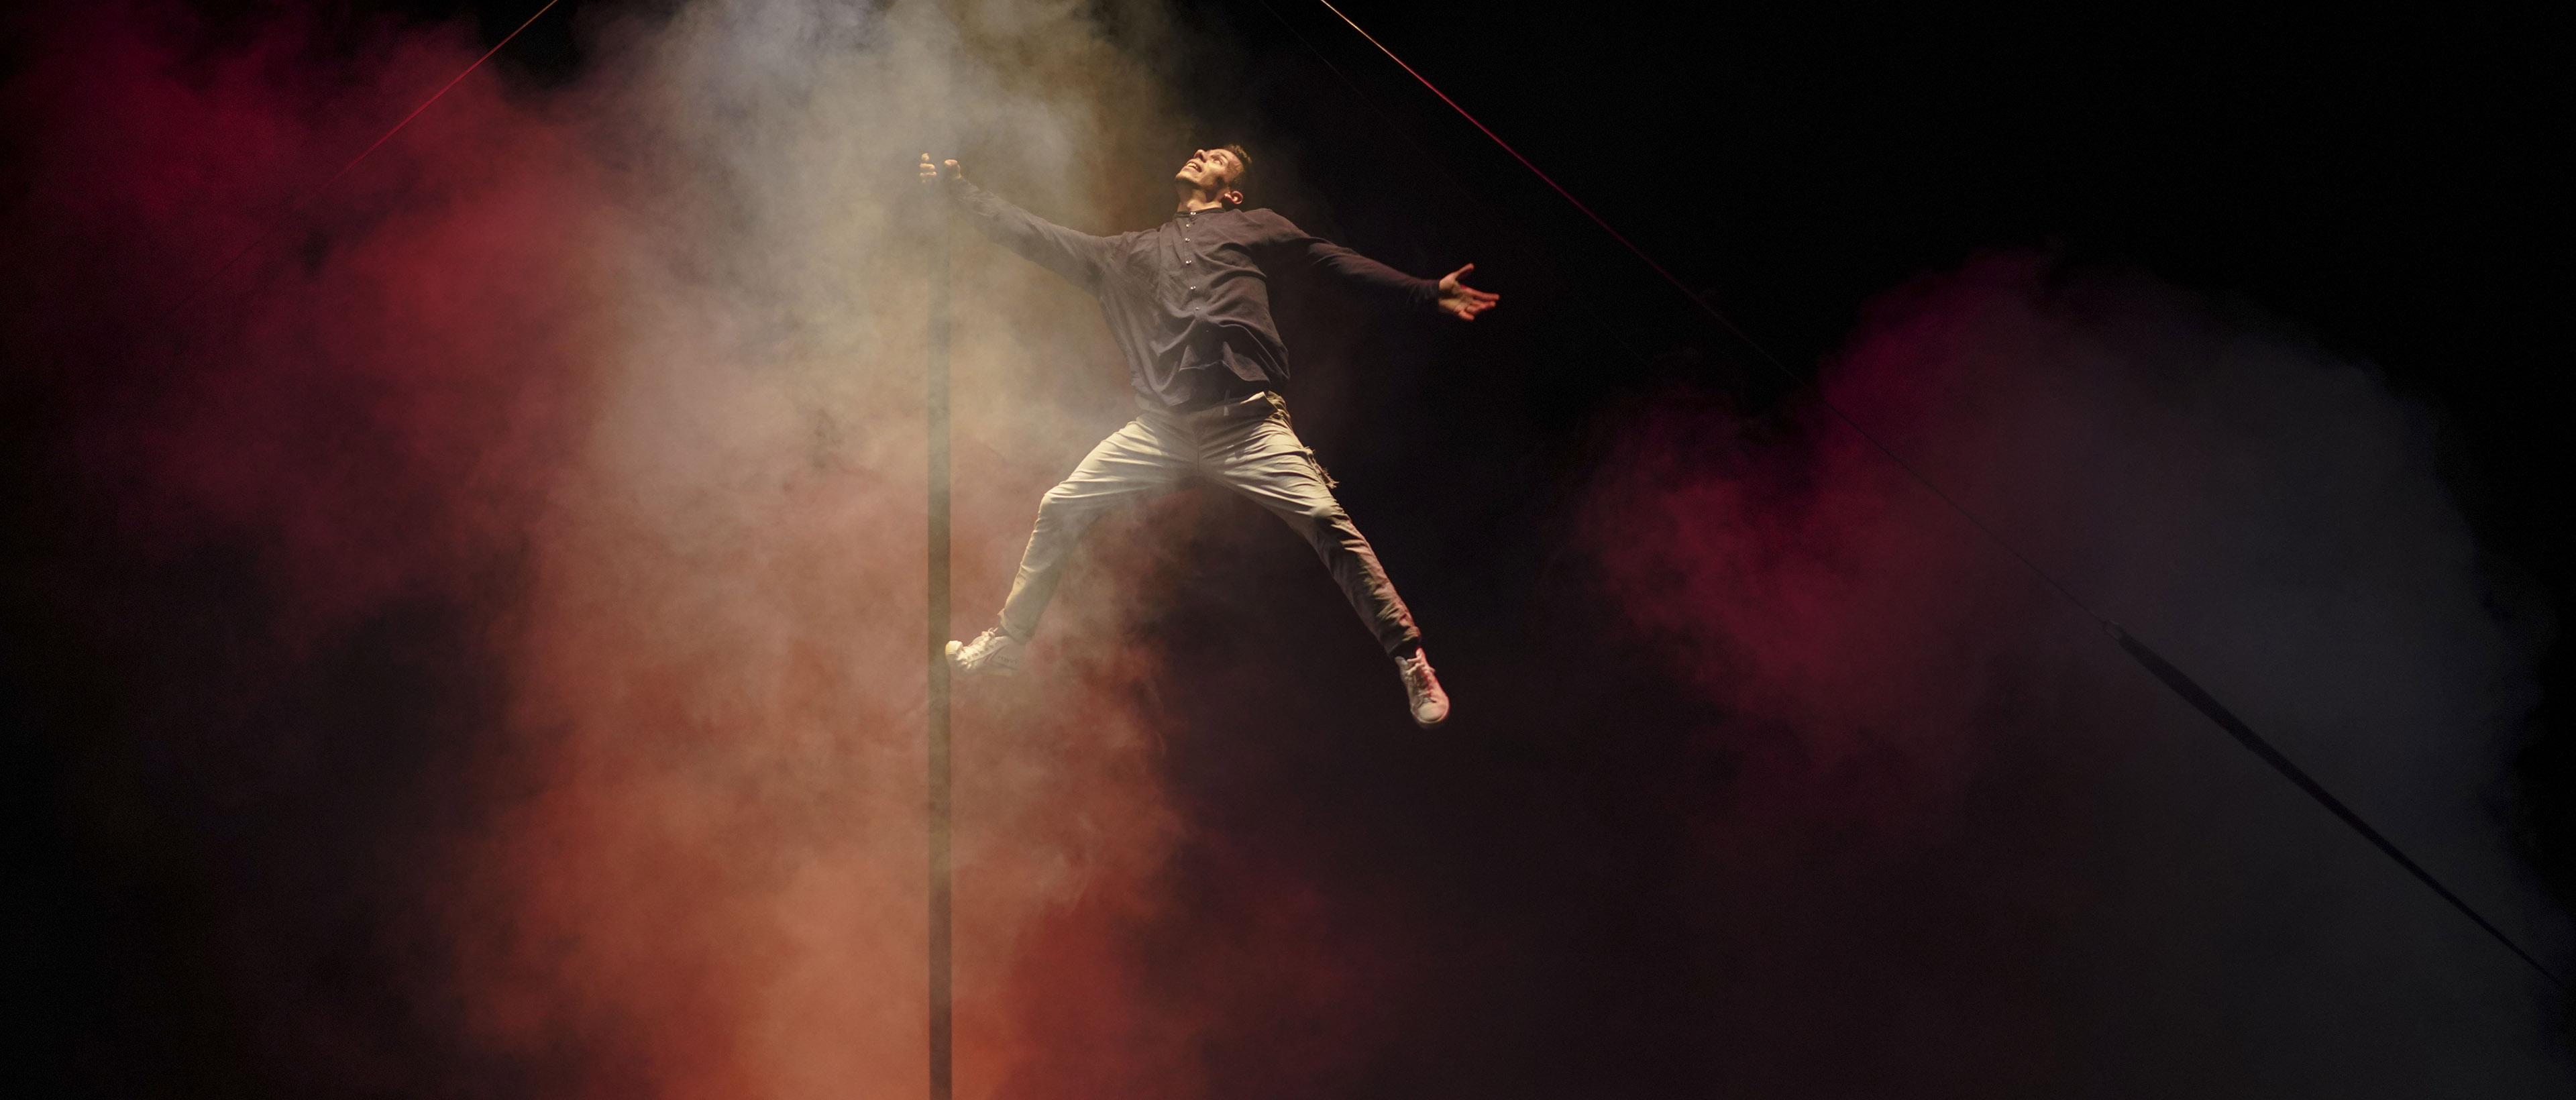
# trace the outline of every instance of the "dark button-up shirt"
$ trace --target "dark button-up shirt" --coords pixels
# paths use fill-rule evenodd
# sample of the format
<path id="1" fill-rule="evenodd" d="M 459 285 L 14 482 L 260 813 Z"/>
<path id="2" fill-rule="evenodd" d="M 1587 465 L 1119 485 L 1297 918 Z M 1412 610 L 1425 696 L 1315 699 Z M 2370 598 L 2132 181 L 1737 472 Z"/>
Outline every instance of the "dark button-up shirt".
<path id="1" fill-rule="evenodd" d="M 1270 278 L 1313 269 L 1385 300 L 1427 309 L 1438 299 L 1437 282 L 1407 275 L 1346 248 L 1306 234 L 1285 218 L 1267 209 L 1225 209 L 1179 213 L 1157 228 L 1102 238 L 1057 226 L 961 180 L 952 189 L 985 236 L 1080 285 L 1099 300 L 1113 336 L 1125 355 L 1139 399 L 1146 407 L 1191 408 L 1243 391 L 1280 388 L 1289 378 L 1289 358 L 1272 316 L 1268 286 Z"/>

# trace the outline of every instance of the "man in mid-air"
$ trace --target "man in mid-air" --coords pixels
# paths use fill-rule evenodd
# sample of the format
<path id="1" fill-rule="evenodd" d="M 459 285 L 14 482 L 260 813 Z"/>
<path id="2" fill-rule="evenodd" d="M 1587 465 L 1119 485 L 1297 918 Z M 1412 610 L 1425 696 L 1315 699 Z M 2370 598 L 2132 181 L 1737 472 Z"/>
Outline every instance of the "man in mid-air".
<path id="1" fill-rule="evenodd" d="M 1178 210 L 1158 228 L 1105 237 L 1075 232 L 1039 218 L 966 182 L 954 159 L 938 166 L 924 153 L 920 179 L 945 189 L 988 237 L 1093 293 L 1127 361 L 1140 415 L 1096 446 L 1066 479 L 1043 496 L 1034 530 L 998 623 L 970 642 L 947 644 L 952 667 L 961 677 L 1015 672 L 1073 548 L 1088 527 L 1107 513 L 1171 491 L 1194 476 L 1244 495 L 1278 516 L 1309 541 L 1399 670 L 1415 722 L 1427 728 L 1446 720 L 1451 705 L 1422 649 L 1418 629 L 1370 545 L 1331 493 L 1333 483 L 1294 433 L 1280 391 L 1289 379 L 1288 358 L 1270 311 L 1269 279 L 1316 270 L 1381 299 L 1470 321 L 1499 298 L 1461 283 L 1472 263 L 1436 281 L 1414 277 L 1305 233 L 1273 211 L 1242 207 L 1249 157 L 1239 145 L 1196 151 L 1173 177 Z"/>

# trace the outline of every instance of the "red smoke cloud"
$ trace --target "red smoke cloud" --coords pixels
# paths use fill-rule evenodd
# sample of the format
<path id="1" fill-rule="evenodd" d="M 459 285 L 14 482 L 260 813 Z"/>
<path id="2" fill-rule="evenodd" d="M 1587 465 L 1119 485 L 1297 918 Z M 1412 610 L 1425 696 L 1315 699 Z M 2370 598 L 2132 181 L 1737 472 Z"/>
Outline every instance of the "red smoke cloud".
<path id="1" fill-rule="evenodd" d="M 2087 618 L 1855 430 L 1810 400 L 1769 425 L 1678 396 L 1641 416 L 1600 472 L 1586 531 L 1605 589 L 1639 650 L 1713 708 L 1689 734 L 1728 779 L 1689 810 L 1696 961 L 1709 989 L 1709 1077 L 1758 1095 L 2032 1095 L 2188 1091 L 2233 1074 L 2297 1081 L 2294 1091 L 2345 1092 L 2419 1064 L 2491 1064 L 2507 1091 L 2553 1073 L 2547 1059 L 2514 1052 L 2528 980 L 2357 840 L 2129 664 Z M 2465 524 L 2433 472 L 2426 421 L 2363 371 L 2231 319 L 2144 277 L 2000 256 L 1886 295 L 1822 377 L 1824 395 L 2023 554 L 2194 673 L 2290 754 L 2419 849 L 2446 852 L 2449 873 L 2544 936 L 2557 927 L 2519 875 L 2480 794 L 2502 768 L 2497 737 L 2529 703 L 2526 657 L 2492 612 Z M 2410 1012 L 2465 967 L 2491 985 L 2475 1023 L 2398 1027 L 2405 1042 L 2322 1039 L 2296 1022 L 2361 1011 Z M 2172 1044 L 2159 1056 L 2128 1049 L 2137 1034 Z M 2264 1003 L 2214 1019 L 2210 1004 Z"/>
<path id="2" fill-rule="evenodd" d="M 1770 829 L 1783 821 L 1905 830 L 1939 814 L 1984 752 L 1998 680 L 2052 626 L 2050 593 L 1850 426 L 1815 406 L 1755 437 L 1737 412 L 1676 395 L 1628 431 L 1606 468 L 1590 520 L 1591 538 L 1614 598 L 1675 671 L 1729 707 L 1732 744 L 1748 767 L 1742 802 L 1729 817 Z M 2001 261 L 1881 303 L 1872 323 L 1831 367 L 1827 387 L 1834 405 L 2028 547 L 2063 551 L 2070 522 L 2044 494 L 2065 474 L 2067 439 L 2044 435 L 2061 420 L 2041 378 L 2072 345 L 2056 345 L 2019 295 L 2036 269 Z"/>
<path id="3" fill-rule="evenodd" d="M 119 551 L 54 595 L 149 700 L 137 739 L 158 757 L 167 836 L 211 839 L 221 992 L 246 1034 L 239 1072 L 277 1094 L 376 1086 L 439 1093 L 617 1096 L 911 1095 L 923 1089 L 922 595 L 917 240 L 898 224 L 911 196 L 828 178 L 817 201 L 853 220 L 810 296 L 856 317 L 800 315 L 724 265 L 763 248 L 758 204 L 651 143 L 657 90 L 653 49 L 640 49 L 584 95 L 522 87 L 497 65 L 476 72 L 307 208 L 296 203 L 480 52 L 459 28 L 328 36 L 269 21 L 227 40 L 162 9 L 110 6 L 21 23 L 39 43 L 6 108 L 35 167 L 11 213 L 13 356 L 55 402 L 67 495 Z M 1135 704 L 1152 652 L 1119 632 L 1140 593 L 1095 569 L 1055 619 L 1114 641 L 1041 657 L 1021 686 L 970 696 L 959 716 L 959 1095 L 1197 1095 L 1201 1004 L 1330 981 L 1327 947 L 1296 936 L 1295 883 L 1208 905 L 1256 917 L 1208 986 L 1156 980 L 1139 929 L 1187 929 L 1159 874 L 1183 828 L 1162 794 L 1153 716 Z M 1012 304 L 1024 288 L 962 240 L 959 279 L 997 281 L 961 319 L 960 607 L 996 602 L 1054 454 L 980 449 L 979 431 L 1038 440 L 1010 372 L 1064 372 L 1068 357 L 1008 345 L 1015 313 L 1042 330 L 1096 331 L 1088 310 Z M 196 286 L 252 239 L 263 242 L 191 300 Z M 1098 555 L 1131 564 L 1144 550 L 1111 536 Z"/>
<path id="4" fill-rule="evenodd" d="M 93 399 L 79 442 L 83 470 L 120 493 L 124 518 L 168 553 L 213 534 L 256 530 L 264 565 L 324 624 L 423 585 L 455 584 L 473 560 L 509 543 L 578 409 L 602 318 L 592 197 L 599 182 L 560 134 L 507 107 L 492 80 L 471 81 L 308 209 L 296 205 L 389 122 L 388 109 L 453 75 L 468 41 L 446 34 L 381 39 L 327 68 L 294 50 L 294 33 L 264 37 L 245 51 L 182 52 L 187 28 L 112 4 L 50 29 L 18 89 L 40 102 L 11 105 L 40 156 L 16 218 L 21 316 L 52 320 L 55 353 Z M 263 233 L 264 244 L 210 283 L 206 278 Z"/>
<path id="5" fill-rule="evenodd" d="M 1717 709 L 1690 737 L 1727 780 L 1689 812 L 1693 964 L 1708 987 L 1708 1075 L 1750 1095 L 2044 1094 L 2062 1086 L 2069 1045 L 2046 957 L 2090 901 L 2077 863 L 2094 840 L 2090 813 L 2061 794 L 2093 781 L 2048 743 L 2071 717 L 2057 698 L 2104 684 L 2079 658 L 2085 632 L 2047 591 L 1852 428 L 1810 402 L 1772 423 L 1674 392 L 1642 415 L 1605 460 L 1584 522 L 1602 583 L 1644 654 Z M 2033 309 L 2037 265 L 2005 260 L 1887 298 L 1825 376 L 1833 404 L 2043 560 L 2063 561 L 2072 527 L 2050 490 L 2069 460 L 2047 379 L 2077 342 Z M 1870 1058 L 1840 1055 L 1863 1034 Z"/>

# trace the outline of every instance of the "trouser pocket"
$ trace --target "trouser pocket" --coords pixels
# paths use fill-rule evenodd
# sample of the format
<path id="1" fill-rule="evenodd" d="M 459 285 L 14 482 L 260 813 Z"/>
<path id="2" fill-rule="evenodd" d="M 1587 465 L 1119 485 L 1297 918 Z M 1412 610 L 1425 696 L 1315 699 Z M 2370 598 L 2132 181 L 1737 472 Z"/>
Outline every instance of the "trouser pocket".
<path id="1" fill-rule="evenodd" d="M 1297 449 L 1309 463 L 1317 477 L 1327 489 L 1338 487 L 1338 482 L 1323 465 L 1312 447 L 1304 444 L 1302 437 L 1297 436 L 1284 397 L 1274 391 L 1265 391 L 1261 396 L 1268 404 L 1270 411 L 1268 419 L 1276 423 L 1288 431 L 1290 438 L 1297 440 Z"/>

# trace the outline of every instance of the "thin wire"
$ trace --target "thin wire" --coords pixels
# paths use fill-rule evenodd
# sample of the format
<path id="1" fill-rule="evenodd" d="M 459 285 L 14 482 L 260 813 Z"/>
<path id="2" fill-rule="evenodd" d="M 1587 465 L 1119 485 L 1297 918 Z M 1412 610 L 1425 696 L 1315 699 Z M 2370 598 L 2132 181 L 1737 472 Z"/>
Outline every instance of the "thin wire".
<path id="1" fill-rule="evenodd" d="M 1549 277 L 1590 315 L 1609 338 L 1638 363 L 1648 362 L 1648 357 L 1637 349 L 1582 288 L 1564 277 L 1547 257 L 1515 231 L 1508 239 L 1521 255 Z M 1502 214 L 1467 188 L 1465 180 L 1412 133 L 1394 123 L 1381 112 L 1372 110 L 1371 117 L 1387 130 L 1411 145 L 1424 161 L 1458 187 L 1458 193 L 1484 211 L 1496 225 L 1512 226 Z M 1319 60 L 1356 97 L 1374 108 L 1375 100 L 1267 0 L 1260 3 L 1278 24 Z"/>
<path id="2" fill-rule="evenodd" d="M 2298 786 L 2321 805 L 2559 988 L 2567 988 L 2566 982 L 2378 830 L 2258 734 L 2194 680 L 2149 647 L 2115 626 L 2107 629 L 2126 652 L 2177 695 Z"/>
<path id="3" fill-rule="evenodd" d="M 1456 194 L 1480 208 L 1487 223 L 1507 229 L 1505 238 L 1535 270 L 1545 273 L 1635 364 L 1648 365 L 1651 359 L 1638 349 L 1583 288 L 1567 278 L 1514 221 L 1477 194 L 1464 178 L 1409 128 L 1397 124 L 1373 94 L 1365 90 L 1268 0 L 1259 1 L 1277 24 L 1307 49 L 1368 110 L 1362 113 L 1411 147 L 1427 165 L 1441 173 Z M 1553 515 L 1581 486 L 1574 479 L 1561 479 L 1540 514 Z M 1539 571 L 1541 579 L 1552 573 L 1559 559 L 1573 547 L 1572 536 L 1556 538 Z M 1535 447 L 1523 461 L 1536 454 Z"/>
<path id="4" fill-rule="evenodd" d="M 1838 419 L 2068 603 L 2088 616 L 2148 671 L 2443 898 L 2551 982 L 2564 990 L 2566 982 L 2339 800 L 2175 666 L 2077 596 L 1835 404 L 1821 386 L 1794 371 L 1652 257 L 1329 1 L 1317 1 L 1561 196 L 1763 360 L 1799 386 L 1815 386 L 1818 401 Z M 1298 40 L 1321 59 L 1322 53 L 1298 33 Z"/>
<path id="5" fill-rule="evenodd" d="M 1799 386 L 1810 385 L 1811 381 L 1786 365 L 1729 318 L 1526 157 L 1327 0 L 1317 1 L 1529 170 L 1764 361 Z M 2113 623 L 2036 564 L 1834 403 L 1819 384 L 1816 388 L 1820 403 L 1833 415 L 2071 605 L 2107 629 Z"/>
<path id="6" fill-rule="evenodd" d="M 317 187 L 294 204 L 255 238 L 235 253 L 157 319 L 154 326 L 165 324 L 210 287 L 234 266 L 283 228 L 287 222 L 314 202 L 362 162 L 558 4 L 561 0 L 548 0 L 541 8 L 414 109 Z"/>

